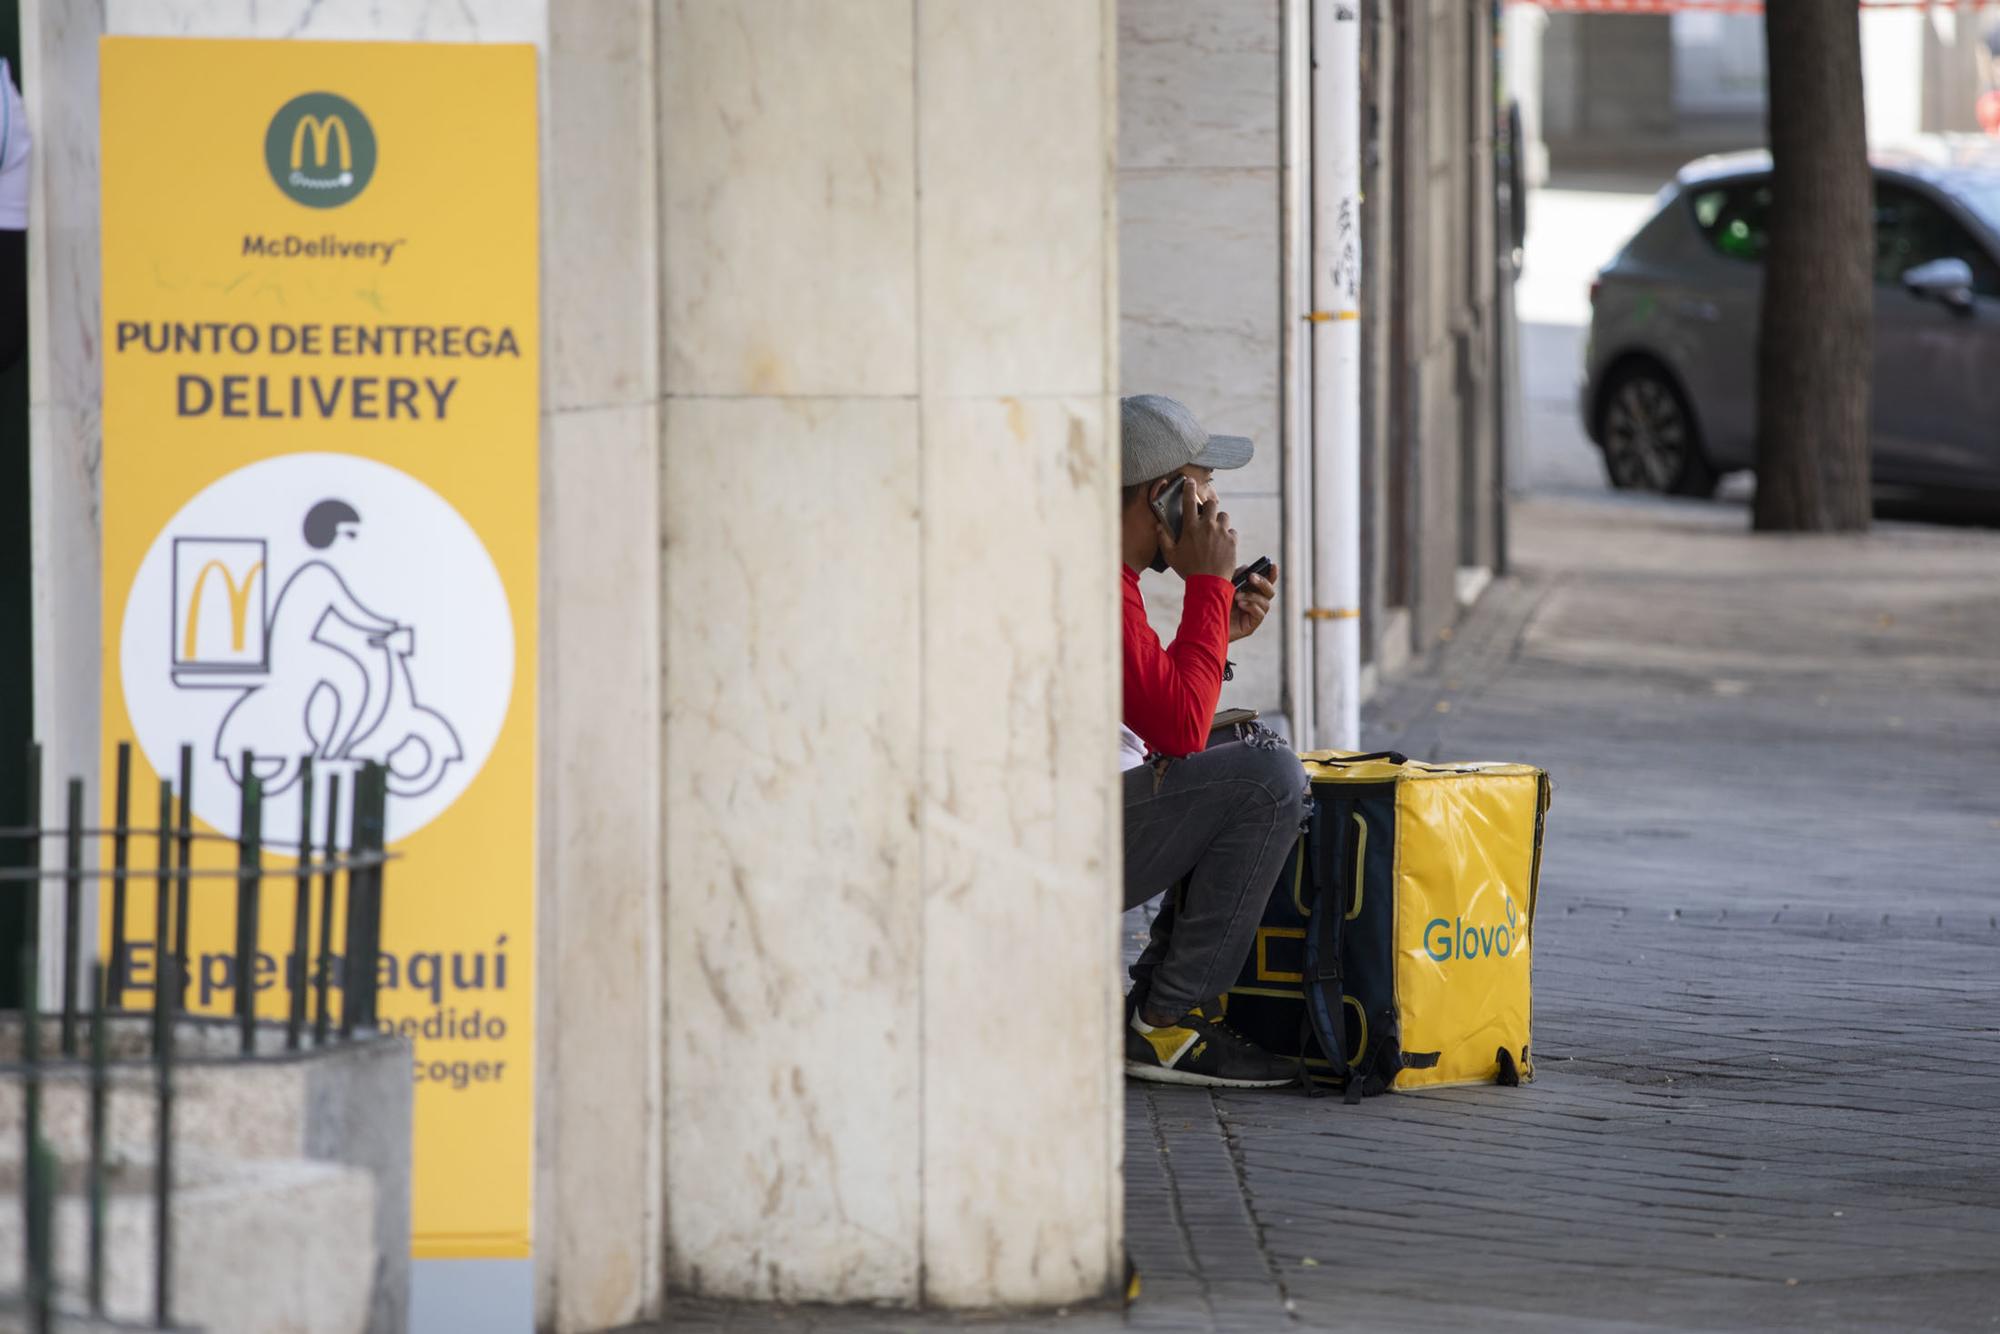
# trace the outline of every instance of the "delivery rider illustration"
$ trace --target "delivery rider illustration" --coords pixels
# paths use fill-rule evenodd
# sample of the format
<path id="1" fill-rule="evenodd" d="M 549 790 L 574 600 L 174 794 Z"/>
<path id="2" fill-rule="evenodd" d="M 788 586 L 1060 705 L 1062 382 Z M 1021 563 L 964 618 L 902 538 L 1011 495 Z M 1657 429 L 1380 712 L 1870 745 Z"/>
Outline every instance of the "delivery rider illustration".
<path id="1" fill-rule="evenodd" d="M 449 765 L 464 758 L 457 735 L 442 715 L 416 701 L 409 663 L 416 651 L 415 630 L 372 610 L 353 593 L 334 562 L 342 544 L 363 541 L 361 515 L 344 500 L 329 498 L 312 505 L 303 520 L 306 545 L 325 555 L 306 561 L 288 576 L 266 621 L 267 680 L 247 690 L 226 713 L 216 737 L 216 756 L 240 785 L 241 756 L 246 749 L 268 795 L 284 792 L 296 780 L 306 754 L 318 761 L 378 761 L 386 767 L 390 792 L 415 797 L 438 785 Z"/>

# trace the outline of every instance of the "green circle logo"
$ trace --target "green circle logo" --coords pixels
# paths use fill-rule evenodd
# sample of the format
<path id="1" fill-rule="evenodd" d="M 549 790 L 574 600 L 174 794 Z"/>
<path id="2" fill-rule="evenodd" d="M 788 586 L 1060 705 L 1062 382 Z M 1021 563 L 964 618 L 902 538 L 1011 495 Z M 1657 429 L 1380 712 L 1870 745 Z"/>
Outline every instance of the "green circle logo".
<path id="1" fill-rule="evenodd" d="M 335 94 L 317 91 L 293 98 L 275 114 L 267 131 L 265 147 L 268 168 L 279 189 L 293 201 L 314 208 L 334 208 L 351 200 L 366 187 L 376 166 L 376 142 L 368 120 L 353 103 Z"/>

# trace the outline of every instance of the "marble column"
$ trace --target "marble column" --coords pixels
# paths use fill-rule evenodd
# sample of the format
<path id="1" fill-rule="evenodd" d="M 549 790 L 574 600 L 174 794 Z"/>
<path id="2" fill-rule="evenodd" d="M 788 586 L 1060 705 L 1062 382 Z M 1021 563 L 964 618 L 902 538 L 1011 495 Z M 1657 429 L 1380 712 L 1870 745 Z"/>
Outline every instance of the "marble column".
<path id="1" fill-rule="evenodd" d="M 29 381 L 34 728 L 44 748 L 42 825 L 52 827 L 64 822 L 64 779 L 82 775 L 93 800 L 98 790 L 101 543 L 100 505 L 101 415 L 97 45 L 103 22 L 101 4 L 27 1 L 21 8 L 24 111 L 31 131 L 30 222 L 27 238 L 30 333 Z M 59 884 L 42 886 L 40 957 L 56 961 L 63 951 Z M 43 967 L 43 999 L 53 997 L 58 973 Z"/>
<path id="2" fill-rule="evenodd" d="M 1113 39 L 1109 5 L 1061 0 L 772 0 L 758 4 L 663 3 L 659 41 L 663 263 L 667 1183 L 669 1278 L 691 1292 L 728 1297 L 964 1305 L 1061 1303 L 1107 1292 L 1122 1267 L 1117 962 L 1115 305 L 1112 164 Z"/>
<path id="3" fill-rule="evenodd" d="M 562 1332 L 600 1330 L 659 1314 L 663 1288 L 660 814 L 659 308 L 653 0 L 550 0 L 544 63 L 543 319 L 544 341 L 541 907 L 538 917 L 539 1017 L 535 1235 L 538 1327 Z"/>

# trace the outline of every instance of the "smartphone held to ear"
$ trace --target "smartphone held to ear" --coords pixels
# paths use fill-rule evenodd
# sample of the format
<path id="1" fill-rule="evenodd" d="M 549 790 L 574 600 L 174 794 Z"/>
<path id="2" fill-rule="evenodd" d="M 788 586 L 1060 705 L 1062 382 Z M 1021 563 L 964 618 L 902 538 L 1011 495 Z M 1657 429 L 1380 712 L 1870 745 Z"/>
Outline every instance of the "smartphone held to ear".
<path id="1" fill-rule="evenodd" d="M 1151 503 L 1151 508 L 1174 541 L 1179 541 L 1182 532 L 1184 509 L 1184 494 L 1188 479 L 1184 474 L 1175 476 L 1167 487 Z M 1259 558 L 1232 578 L 1232 583 L 1237 590 L 1244 590 L 1250 577 L 1267 576 L 1272 567 L 1270 557 Z M 1164 555 L 1157 555 L 1152 568 L 1159 570 L 1165 567 Z"/>
<path id="2" fill-rule="evenodd" d="M 1184 504 L 1183 495 L 1187 481 L 1185 474 L 1174 476 L 1168 488 L 1152 501 L 1153 511 L 1166 528 L 1171 538 L 1178 542 L 1182 531 Z"/>

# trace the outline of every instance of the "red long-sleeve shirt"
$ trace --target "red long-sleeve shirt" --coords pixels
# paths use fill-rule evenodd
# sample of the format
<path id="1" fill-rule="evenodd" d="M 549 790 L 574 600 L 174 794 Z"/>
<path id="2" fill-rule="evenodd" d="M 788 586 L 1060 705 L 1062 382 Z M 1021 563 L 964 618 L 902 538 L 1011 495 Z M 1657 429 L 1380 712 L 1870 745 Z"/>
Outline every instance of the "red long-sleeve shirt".
<path id="1" fill-rule="evenodd" d="M 1207 574 L 1187 578 L 1180 625 L 1172 645 L 1163 647 L 1147 619 L 1136 570 L 1123 567 L 1123 711 L 1125 723 L 1155 753 L 1179 757 L 1199 752 L 1205 746 L 1216 709 L 1226 663 L 1230 609 L 1235 597 L 1231 580 Z"/>

